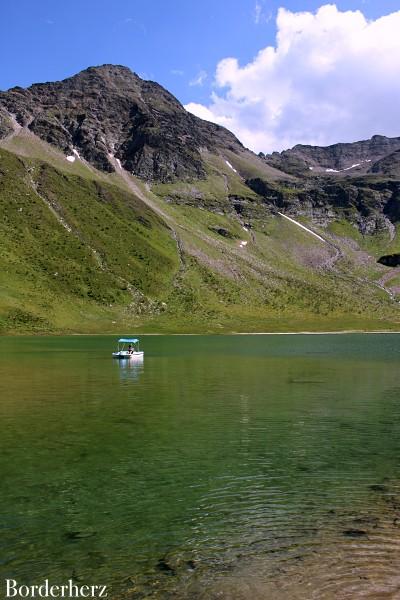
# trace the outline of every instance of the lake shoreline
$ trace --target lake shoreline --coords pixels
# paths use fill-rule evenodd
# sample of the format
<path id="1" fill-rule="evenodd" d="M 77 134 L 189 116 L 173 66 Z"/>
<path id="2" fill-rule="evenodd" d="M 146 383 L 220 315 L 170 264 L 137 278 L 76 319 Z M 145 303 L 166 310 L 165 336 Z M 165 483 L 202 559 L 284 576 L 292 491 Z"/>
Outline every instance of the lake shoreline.
<path id="1" fill-rule="evenodd" d="M 255 332 L 215 332 L 217 331 L 180 333 L 174 332 L 142 332 L 139 330 L 135 330 L 135 335 L 144 337 L 157 336 L 186 336 L 219 336 L 277 336 L 310 335 L 314 336 L 323 335 L 347 335 L 351 334 L 364 335 L 381 335 L 385 334 L 400 335 L 400 330 L 362 330 L 350 329 L 348 330 L 324 331 L 291 331 L 287 332 L 283 331 Z M 45 337 L 66 337 L 70 336 L 93 337 L 108 336 L 113 337 L 122 335 L 121 331 L 126 331 L 121 329 L 119 333 L 100 332 L 96 333 L 66 332 L 48 333 L 50 332 L 25 332 L 1 333 L 0 338 L 15 337 L 36 337 L 40 338 Z"/>

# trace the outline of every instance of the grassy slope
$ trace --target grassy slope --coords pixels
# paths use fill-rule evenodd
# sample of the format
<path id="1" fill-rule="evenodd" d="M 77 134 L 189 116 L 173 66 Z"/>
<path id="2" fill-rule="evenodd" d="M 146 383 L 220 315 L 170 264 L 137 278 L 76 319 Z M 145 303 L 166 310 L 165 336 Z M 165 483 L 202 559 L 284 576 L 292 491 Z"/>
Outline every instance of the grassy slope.
<path id="1" fill-rule="evenodd" d="M 353 279 L 349 268 L 334 272 L 307 265 L 307 258 L 315 252 L 321 253 L 321 244 L 286 221 L 272 217 L 263 231 L 253 231 L 254 240 L 244 232 L 241 238 L 248 241 L 246 248 L 238 248 L 238 240 L 217 240 L 217 234 L 209 235 L 208 224 L 215 221 L 215 217 L 206 211 L 184 207 L 175 207 L 176 220 L 183 224 L 182 238 L 187 254 L 191 257 L 189 266 L 182 275 L 186 290 L 190 284 L 192 293 L 187 303 L 192 315 L 190 329 L 200 330 L 205 327 L 209 330 L 252 331 L 274 331 L 362 328 L 390 328 L 389 320 L 396 320 L 397 307 L 389 302 L 386 294 L 363 279 Z M 235 225 L 232 218 L 219 215 L 218 223 L 235 232 Z M 179 327 L 172 318 L 168 320 L 167 330 L 174 323 L 177 331 Z M 202 317 L 207 306 L 207 318 L 196 321 L 195 315 Z M 160 329 L 164 319 L 157 319 Z"/>
<path id="2" fill-rule="evenodd" d="M 153 211 L 127 189 L 126 183 L 115 175 L 104 176 L 78 162 L 71 164 L 49 147 L 30 138 L 31 148 L 17 136 L 7 144 L 18 156 L 0 149 L 0 203 L 2 207 L 0 267 L 0 326 L 2 332 L 37 331 L 118 332 L 132 330 L 165 332 L 330 330 L 356 328 L 384 329 L 397 328 L 398 308 L 383 291 L 370 283 L 386 270 L 372 262 L 361 266 L 356 252 L 343 242 L 344 258 L 330 270 L 323 267 L 334 251 L 286 220 L 271 215 L 259 205 L 260 219 L 252 218 L 253 229 L 243 230 L 244 216 L 237 216 L 226 197 L 246 195 L 249 210 L 259 201 L 225 162 L 217 157 L 208 157 L 208 180 L 184 185 L 156 186 L 150 200 L 157 210 Z M 347 240 L 352 232 L 334 231 L 335 243 Z M 227 239 L 215 232 L 219 226 L 228 229 L 233 236 Z M 196 208 L 196 197 L 201 197 L 206 209 Z M 240 240 L 247 241 L 247 247 L 240 247 Z M 389 244 L 382 240 L 379 249 Z"/>
<path id="3" fill-rule="evenodd" d="M 2 330 L 28 329 L 51 330 L 100 330 L 113 320 L 122 318 L 121 311 L 136 313 L 144 308 L 156 310 L 164 294 L 169 287 L 178 267 L 176 248 L 167 228 L 140 200 L 114 186 L 59 172 L 51 166 L 30 160 L 22 160 L 7 152 L 0 151 L 1 252 L 0 256 L 1 288 L 0 305 Z M 40 196 L 36 192 L 30 180 L 35 183 Z"/>

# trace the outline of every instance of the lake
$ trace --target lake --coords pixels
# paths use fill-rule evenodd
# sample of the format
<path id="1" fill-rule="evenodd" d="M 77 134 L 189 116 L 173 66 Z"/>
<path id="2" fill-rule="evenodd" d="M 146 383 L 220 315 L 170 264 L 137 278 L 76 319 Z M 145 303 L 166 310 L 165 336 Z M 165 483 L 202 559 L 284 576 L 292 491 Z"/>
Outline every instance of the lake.
<path id="1" fill-rule="evenodd" d="M 194 336 L 141 336 L 141 348 L 146 352 L 142 363 L 112 360 L 116 340 L 108 336 L 0 337 L 0 440 L 1 508 L 0 567 L 2 579 L 13 578 L 24 584 L 40 583 L 46 578 L 57 585 L 71 579 L 86 584 L 107 584 L 111 598 L 318 598 L 399 597 L 400 456 L 400 334 L 350 334 L 342 335 Z"/>

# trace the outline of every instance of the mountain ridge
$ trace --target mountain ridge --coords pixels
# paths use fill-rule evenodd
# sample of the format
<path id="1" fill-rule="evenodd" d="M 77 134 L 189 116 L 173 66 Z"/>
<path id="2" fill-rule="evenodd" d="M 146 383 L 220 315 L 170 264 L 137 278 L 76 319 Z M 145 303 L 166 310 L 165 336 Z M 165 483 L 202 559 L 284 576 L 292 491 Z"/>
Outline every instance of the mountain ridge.
<path id="1" fill-rule="evenodd" d="M 326 146 L 315 146 L 299 144 L 290 149 L 265 155 L 265 161 L 289 174 L 304 175 L 311 170 L 313 174 L 334 173 L 350 176 L 364 174 L 385 174 L 379 167 L 379 163 L 396 152 L 400 151 L 400 137 L 388 137 L 380 135 L 374 135 L 369 139 L 346 143 L 340 142 Z M 400 175 L 400 171 L 394 174 Z"/>

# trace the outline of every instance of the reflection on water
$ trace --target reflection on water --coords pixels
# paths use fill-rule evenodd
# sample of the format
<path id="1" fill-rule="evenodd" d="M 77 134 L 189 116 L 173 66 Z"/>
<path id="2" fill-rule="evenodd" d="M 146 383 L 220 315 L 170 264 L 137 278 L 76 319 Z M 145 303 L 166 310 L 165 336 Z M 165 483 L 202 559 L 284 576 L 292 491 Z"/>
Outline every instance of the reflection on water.
<path id="1" fill-rule="evenodd" d="M 141 598 L 157 592 L 159 598 L 304 598 L 355 597 L 377 581 L 386 594 L 395 579 L 397 565 L 387 557 L 397 549 L 400 441 L 399 367 L 400 337 L 395 335 L 345 336 L 220 336 L 144 337 L 145 362 L 112 360 L 110 337 L 87 337 L 0 339 L 0 469 L 2 484 L 0 555 L 0 575 L 33 584 L 47 578 L 57 583 L 72 577 L 89 584 L 103 582 L 113 586 L 115 597 Z M 304 595 L 287 592 L 290 581 L 307 588 Z M 300 580 L 305 571 L 316 574 L 312 581 Z"/>
<path id="2" fill-rule="evenodd" d="M 137 381 L 142 373 L 144 366 L 144 361 L 143 356 L 139 356 L 141 357 L 137 357 L 125 359 L 114 360 L 118 367 L 121 381 Z"/>

